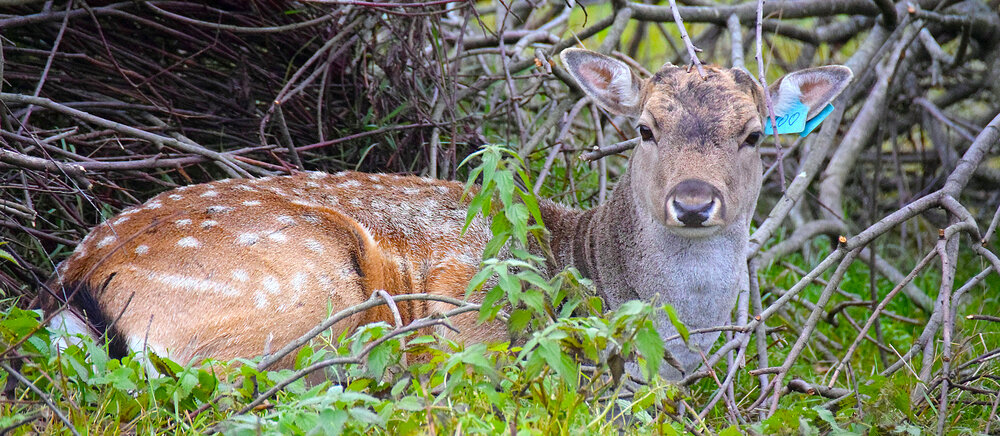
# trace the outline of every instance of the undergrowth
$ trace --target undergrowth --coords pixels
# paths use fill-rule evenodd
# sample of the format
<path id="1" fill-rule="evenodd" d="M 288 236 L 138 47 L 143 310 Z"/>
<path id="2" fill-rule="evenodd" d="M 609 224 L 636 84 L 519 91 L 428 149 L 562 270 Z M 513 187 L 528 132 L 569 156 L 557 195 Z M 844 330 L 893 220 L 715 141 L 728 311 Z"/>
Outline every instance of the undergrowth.
<path id="1" fill-rule="evenodd" d="M 638 300 L 607 312 L 588 281 L 571 269 L 547 277 L 544 257 L 536 256 L 545 231 L 529 175 L 518 155 L 501 146 L 488 146 L 465 161 L 479 163 L 468 171 L 469 223 L 478 213 L 492 217 L 493 240 L 486 247 L 482 271 L 471 282 L 467 292 L 486 292 L 479 319 L 486 321 L 501 317 L 518 339 L 511 343 L 455 344 L 435 336 L 414 333 L 394 337 L 371 349 L 361 364 L 329 367 L 327 381 L 298 380 L 247 413 L 238 413 L 262 393 L 305 367 L 335 356 L 352 356 L 393 329 L 387 324 L 372 324 L 336 337 L 326 336 L 299 350 L 294 370 L 256 371 L 255 361 L 207 362 L 188 366 L 156 355 L 110 359 L 105 345 L 83 337 L 72 338 L 68 347 L 57 346 L 64 334 L 40 326 L 41 314 L 7 300 L 0 324 L 4 354 L 0 382 L 8 383 L 10 395 L 0 402 L 0 429 L 11 434 L 69 433 L 57 409 L 79 434 L 198 434 L 220 431 L 226 434 L 427 434 L 450 433 L 497 434 L 675 434 L 724 428 L 719 434 L 924 434 L 936 421 L 935 411 L 910 396 L 910 389 L 918 382 L 919 361 L 887 378 L 877 375 L 883 364 L 876 346 L 866 342 L 852 360 L 850 373 L 834 384 L 854 392 L 836 403 L 820 396 L 785 395 L 775 415 L 756 424 L 733 423 L 721 402 L 701 421 L 692 418 L 688 410 L 706 402 L 718 386 L 713 376 L 683 388 L 657 376 L 664 347 L 650 320 L 660 308 Z M 818 332 L 828 339 L 807 350 L 792 373 L 823 381 L 832 364 L 817 347 L 851 342 L 854 330 L 842 320 L 839 324 L 821 324 Z M 805 313 L 790 308 L 767 324 L 774 329 L 767 344 L 772 362 L 781 361 Z M 952 434 L 971 434 L 983 427 L 991 404 L 972 403 L 953 408 Z M 992 325 L 980 325 L 975 337 L 955 339 L 966 344 L 955 363 L 1000 346 L 1000 333 Z M 764 267 L 760 275 L 765 301 L 801 277 L 793 269 L 777 264 Z M 905 350 L 919 332 L 920 325 L 885 322 L 881 333 L 894 351 Z M 981 291 L 1000 287 L 993 275 L 964 303 L 982 313 L 996 312 L 998 296 Z M 757 379 L 740 370 L 735 385 L 737 407 L 745 407 L 758 396 Z M 869 292 L 868 270 L 859 262 L 844 280 L 843 290 L 860 296 Z M 906 298 L 897 298 L 888 309 L 922 321 L 927 314 L 914 314 Z M 629 384 L 623 366 L 627 360 L 639 363 L 644 380 Z M 784 260 L 803 270 L 816 261 L 795 254 Z M 936 289 L 935 275 L 925 273 L 917 283 L 924 289 Z M 822 286 L 817 283 L 801 294 L 804 300 L 815 300 Z M 817 259 L 832 250 L 828 243 L 811 247 Z M 844 312 L 864 321 L 865 307 L 849 307 Z M 893 284 L 881 278 L 874 285 L 883 296 Z M 15 370 L 26 379 L 16 382 L 10 370 Z M 747 370 L 756 367 L 748 352 Z M 960 279 L 978 271 L 960 271 Z M 423 356 L 408 362 L 403 356 Z"/>

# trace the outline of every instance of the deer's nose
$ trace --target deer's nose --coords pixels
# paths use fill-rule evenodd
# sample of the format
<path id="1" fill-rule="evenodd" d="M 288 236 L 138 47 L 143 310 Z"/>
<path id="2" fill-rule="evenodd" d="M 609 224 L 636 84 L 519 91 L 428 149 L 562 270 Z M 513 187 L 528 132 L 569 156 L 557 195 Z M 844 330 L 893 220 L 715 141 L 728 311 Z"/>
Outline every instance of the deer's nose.
<path id="1" fill-rule="evenodd" d="M 687 227 L 700 227 L 711 218 L 722 211 L 722 200 L 717 189 L 706 182 L 694 179 L 689 179 L 681 182 L 673 189 L 667 199 L 667 214 Z"/>

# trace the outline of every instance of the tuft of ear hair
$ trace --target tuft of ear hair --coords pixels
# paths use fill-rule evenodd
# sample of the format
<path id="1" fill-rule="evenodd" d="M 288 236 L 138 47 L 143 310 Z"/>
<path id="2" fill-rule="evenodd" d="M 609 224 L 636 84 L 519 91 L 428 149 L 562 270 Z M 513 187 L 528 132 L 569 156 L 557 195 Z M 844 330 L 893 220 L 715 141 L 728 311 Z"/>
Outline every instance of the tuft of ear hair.
<path id="1" fill-rule="evenodd" d="M 562 62 L 570 74 L 577 82 L 583 91 L 599 105 L 610 113 L 632 117 L 639 117 L 643 81 L 625 63 L 611 57 L 587 50 L 574 48 L 561 51 L 560 55 Z"/>

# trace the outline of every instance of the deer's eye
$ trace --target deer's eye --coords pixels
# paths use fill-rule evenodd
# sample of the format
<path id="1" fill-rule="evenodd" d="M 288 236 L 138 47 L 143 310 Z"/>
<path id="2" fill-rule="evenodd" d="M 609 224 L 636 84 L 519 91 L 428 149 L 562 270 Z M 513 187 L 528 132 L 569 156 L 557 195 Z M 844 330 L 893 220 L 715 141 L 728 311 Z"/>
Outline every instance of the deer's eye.
<path id="1" fill-rule="evenodd" d="M 647 126 L 643 125 L 639 125 L 638 129 L 641 137 L 643 141 L 651 141 L 653 140 L 653 136 L 652 132 Z"/>
<path id="2" fill-rule="evenodd" d="M 747 147 L 756 147 L 760 143 L 763 138 L 763 134 L 759 131 L 756 131 L 749 134 L 744 140 L 740 146 L 740 149 Z"/>

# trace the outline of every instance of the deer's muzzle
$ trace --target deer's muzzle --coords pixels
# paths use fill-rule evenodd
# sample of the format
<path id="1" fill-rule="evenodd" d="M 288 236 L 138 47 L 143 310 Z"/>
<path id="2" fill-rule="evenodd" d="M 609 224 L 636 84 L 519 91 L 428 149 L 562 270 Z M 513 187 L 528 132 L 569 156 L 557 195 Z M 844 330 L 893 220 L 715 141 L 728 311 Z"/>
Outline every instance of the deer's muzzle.
<path id="1" fill-rule="evenodd" d="M 695 179 L 687 179 L 678 184 L 671 190 L 666 199 L 666 215 L 670 221 L 684 227 L 701 227 L 712 226 L 721 221 L 725 211 L 725 206 L 721 194 L 718 189 L 706 182 Z"/>

